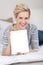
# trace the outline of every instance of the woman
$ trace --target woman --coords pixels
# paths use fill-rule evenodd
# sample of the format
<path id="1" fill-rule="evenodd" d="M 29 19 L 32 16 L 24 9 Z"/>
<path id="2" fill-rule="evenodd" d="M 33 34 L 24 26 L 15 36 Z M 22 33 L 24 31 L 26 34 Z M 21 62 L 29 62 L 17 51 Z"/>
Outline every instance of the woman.
<path id="1" fill-rule="evenodd" d="M 16 5 L 16 6 L 13 12 L 14 13 L 14 17 L 16 21 L 16 24 L 12 23 L 14 24 L 10 27 L 8 27 L 8 28 L 5 32 L 3 37 L 4 41 L 3 43 L 5 43 L 4 46 L 5 47 L 7 48 L 5 48 L 3 54 L 1 55 L 10 55 L 11 53 L 11 46 L 9 40 L 10 40 L 9 37 L 10 34 L 8 33 L 12 30 L 18 30 L 23 29 L 21 30 L 26 29 L 27 29 L 27 31 L 29 43 L 30 52 L 34 52 L 37 51 L 37 50 L 39 46 L 38 43 L 39 45 L 38 38 L 38 31 L 36 26 L 32 24 L 31 25 L 29 21 L 31 12 L 29 8 L 23 4 L 20 4 Z M 18 54 L 16 55 L 23 54 L 19 52 L 20 53 L 16 53 Z M 6 45 L 7 45 L 8 46 L 6 46 Z M 5 51 L 5 49 L 6 49 L 6 50 Z"/>

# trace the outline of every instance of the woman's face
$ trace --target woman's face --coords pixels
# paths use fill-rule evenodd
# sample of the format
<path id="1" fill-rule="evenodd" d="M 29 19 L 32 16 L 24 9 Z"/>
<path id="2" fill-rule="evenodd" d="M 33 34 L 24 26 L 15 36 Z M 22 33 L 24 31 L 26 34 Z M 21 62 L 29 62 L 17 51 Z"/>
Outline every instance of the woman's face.
<path id="1" fill-rule="evenodd" d="M 29 21 L 29 13 L 25 11 L 24 12 L 20 12 L 16 18 L 16 21 L 20 29 L 25 29 Z"/>

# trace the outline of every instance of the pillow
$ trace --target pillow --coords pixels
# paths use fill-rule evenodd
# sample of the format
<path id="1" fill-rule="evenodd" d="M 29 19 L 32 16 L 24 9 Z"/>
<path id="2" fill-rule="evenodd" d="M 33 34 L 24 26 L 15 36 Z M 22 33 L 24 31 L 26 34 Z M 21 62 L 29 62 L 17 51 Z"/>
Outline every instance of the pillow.
<path id="1" fill-rule="evenodd" d="M 43 31 L 42 30 L 38 30 L 39 41 L 39 45 L 42 45 L 43 43 Z"/>
<path id="2" fill-rule="evenodd" d="M 25 53 L 29 52 L 28 39 L 27 34 L 27 30 L 15 30 L 17 31 L 12 31 L 10 32 L 10 36 L 11 48 L 11 54 L 17 54 L 17 52 L 24 53 Z"/>

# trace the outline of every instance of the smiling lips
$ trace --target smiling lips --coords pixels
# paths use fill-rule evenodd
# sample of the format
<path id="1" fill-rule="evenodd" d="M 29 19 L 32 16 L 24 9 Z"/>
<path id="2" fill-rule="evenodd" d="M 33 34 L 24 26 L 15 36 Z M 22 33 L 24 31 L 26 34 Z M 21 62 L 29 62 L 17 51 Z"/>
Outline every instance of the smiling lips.
<path id="1" fill-rule="evenodd" d="M 21 24 L 20 22 L 20 24 L 23 28 L 27 23 L 23 23 Z"/>

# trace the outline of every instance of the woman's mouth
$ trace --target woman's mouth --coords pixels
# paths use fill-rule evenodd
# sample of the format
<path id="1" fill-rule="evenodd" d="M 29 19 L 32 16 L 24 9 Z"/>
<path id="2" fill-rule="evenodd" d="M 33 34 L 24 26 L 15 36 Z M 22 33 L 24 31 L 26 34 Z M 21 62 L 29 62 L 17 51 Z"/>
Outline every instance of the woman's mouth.
<path id="1" fill-rule="evenodd" d="M 23 26 L 22 27 L 26 26 L 26 23 L 23 23 L 19 25 Z"/>

